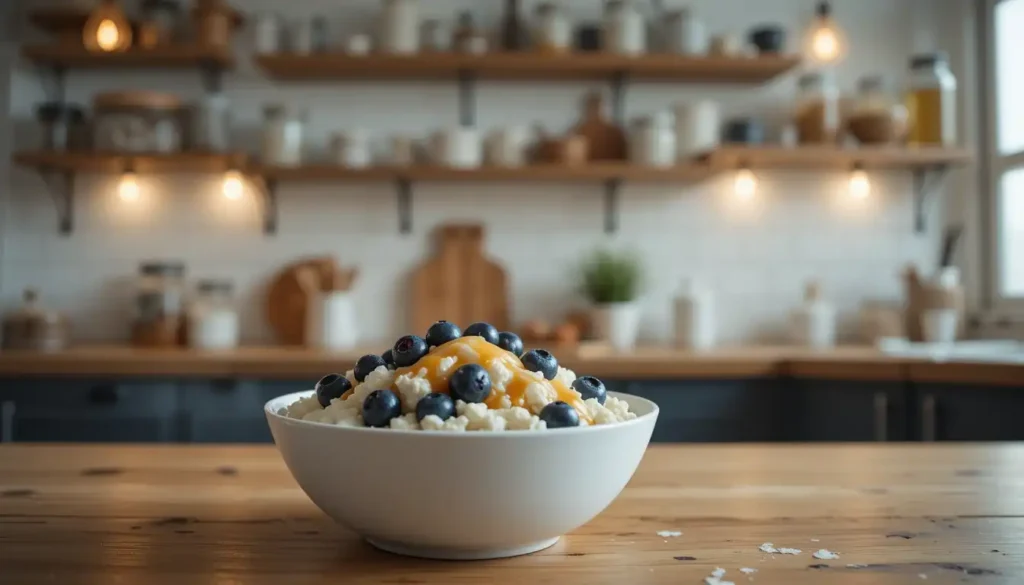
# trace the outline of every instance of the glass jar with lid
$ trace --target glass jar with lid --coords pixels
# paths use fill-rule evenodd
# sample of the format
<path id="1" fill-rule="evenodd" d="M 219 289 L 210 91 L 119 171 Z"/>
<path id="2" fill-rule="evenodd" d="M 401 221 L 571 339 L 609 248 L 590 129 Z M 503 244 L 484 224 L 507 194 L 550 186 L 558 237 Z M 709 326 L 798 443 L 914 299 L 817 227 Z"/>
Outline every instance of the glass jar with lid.
<path id="1" fill-rule="evenodd" d="M 798 81 L 799 90 L 794 120 L 798 135 L 798 139 L 801 144 L 835 144 L 838 138 L 840 126 L 840 116 L 839 91 L 832 73 L 827 71 L 802 75 Z"/>
<path id="2" fill-rule="evenodd" d="M 166 318 L 177 318 L 182 315 L 184 308 L 185 269 L 184 264 L 177 262 L 147 262 L 140 265 L 137 289 L 137 296 L 136 317 L 139 322 L 154 322 Z"/>
<path id="3" fill-rule="evenodd" d="M 949 68 L 948 59 L 945 53 L 940 52 L 914 56 L 911 61 L 911 71 L 906 98 L 906 102 L 909 118 L 909 129 L 908 142 L 913 145 L 955 145 L 957 140 L 956 119 L 957 79 Z"/>
<path id="4" fill-rule="evenodd" d="M 205 350 L 228 349 L 237 347 L 239 339 L 239 317 L 234 294 L 234 286 L 231 281 L 219 279 L 206 279 L 198 281 L 196 292 L 189 305 L 188 318 L 188 342 L 191 347 Z"/>
<path id="5" fill-rule="evenodd" d="M 569 21 L 558 5 L 551 2 L 542 2 L 536 9 L 533 37 L 536 48 L 543 51 L 560 52 L 566 51 L 570 48 L 572 32 Z"/>
<path id="6" fill-rule="evenodd" d="M 270 105 L 265 107 L 262 148 L 262 158 L 264 163 L 272 165 L 293 166 L 302 164 L 303 144 L 305 129 L 305 116 L 303 112 L 290 109 L 282 105 Z"/>
<path id="7" fill-rule="evenodd" d="M 860 78 L 857 97 L 847 121 L 847 131 L 862 144 L 888 144 L 904 138 L 906 130 L 906 109 L 899 103 L 894 94 L 889 91 L 882 76 L 874 75 Z"/>

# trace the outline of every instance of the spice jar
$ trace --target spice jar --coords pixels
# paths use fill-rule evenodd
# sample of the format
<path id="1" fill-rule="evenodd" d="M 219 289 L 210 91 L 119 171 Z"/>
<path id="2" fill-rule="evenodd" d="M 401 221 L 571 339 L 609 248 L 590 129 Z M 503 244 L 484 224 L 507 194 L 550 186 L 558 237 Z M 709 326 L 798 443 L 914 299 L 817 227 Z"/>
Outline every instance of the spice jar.
<path id="1" fill-rule="evenodd" d="M 202 46 L 214 48 L 229 48 L 231 36 L 235 18 L 235 12 L 222 0 L 197 0 L 197 6 L 193 16 L 198 44 Z"/>
<path id="2" fill-rule="evenodd" d="M 234 284 L 227 280 L 208 279 L 199 281 L 195 295 L 189 305 L 188 318 L 188 346 L 198 349 L 209 350 L 231 349 L 238 346 L 239 338 L 239 316 L 234 295 Z"/>
<path id="3" fill-rule="evenodd" d="M 298 111 L 292 111 L 282 105 L 272 105 L 265 107 L 262 148 L 262 158 L 264 163 L 273 165 L 294 166 L 302 164 L 303 144 L 305 129 L 305 117 L 303 113 Z"/>
<path id="4" fill-rule="evenodd" d="M 533 34 L 535 48 L 543 51 L 564 52 L 570 48 L 572 40 L 572 29 L 569 21 L 558 6 L 549 2 L 544 2 L 537 7 Z"/>
<path id="5" fill-rule="evenodd" d="M 647 27 L 643 15 L 633 3 L 625 0 L 609 0 L 605 6 L 605 13 L 602 34 L 602 44 L 605 51 L 618 54 L 631 55 L 637 55 L 645 52 Z"/>
<path id="6" fill-rule="evenodd" d="M 847 121 L 847 128 L 850 134 L 862 144 L 888 144 L 903 138 L 906 131 L 906 110 L 892 95 L 885 91 L 885 84 L 882 76 L 869 76 L 861 79 L 858 84 L 858 93 L 856 101 Z"/>
<path id="7" fill-rule="evenodd" d="M 946 53 L 937 53 L 914 56 L 911 62 L 911 75 L 906 100 L 909 117 L 909 130 L 908 143 L 915 145 L 955 145 L 957 140 L 956 123 L 956 105 L 957 81 L 949 67 Z"/>
<path id="8" fill-rule="evenodd" d="M 38 106 L 36 112 L 38 120 L 42 126 L 43 134 L 43 150 L 71 150 L 88 149 L 89 140 L 88 125 L 86 124 L 84 112 L 81 107 L 55 102 L 48 102 Z"/>
<path id="9" fill-rule="evenodd" d="M 840 126 L 839 93 L 833 77 L 825 72 L 804 74 L 799 80 L 799 91 L 794 119 L 800 144 L 834 144 L 837 140 Z"/>
<path id="10" fill-rule="evenodd" d="M 69 323 L 61 314 L 45 309 L 38 304 L 38 292 L 33 289 L 25 289 L 23 296 L 24 302 L 21 308 L 4 317 L 2 332 L 3 348 L 9 350 L 17 350 L 50 352 L 63 350 L 68 346 L 70 331 Z"/>
<path id="11" fill-rule="evenodd" d="M 184 306 L 184 280 L 185 268 L 183 264 L 178 262 L 148 262 L 140 265 L 136 299 L 136 311 L 132 337 L 135 344 L 142 346 L 177 346 L 180 336 Z"/>

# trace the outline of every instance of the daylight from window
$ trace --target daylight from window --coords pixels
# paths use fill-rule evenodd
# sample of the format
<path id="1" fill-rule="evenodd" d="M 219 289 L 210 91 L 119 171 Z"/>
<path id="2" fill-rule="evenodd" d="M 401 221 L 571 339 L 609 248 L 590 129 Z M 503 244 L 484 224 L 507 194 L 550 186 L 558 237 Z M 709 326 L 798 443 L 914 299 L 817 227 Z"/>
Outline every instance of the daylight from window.
<path id="1" fill-rule="evenodd" d="M 997 5 L 995 16 L 996 38 L 997 124 L 998 156 L 1003 157 L 1024 151 L 1024 51 L 1024 0 L 1005 0 Z M 1024 167 L 1006 171 L 999 182 L 999 238 L 1001 295 L 1013 297 L 1024 297 Z"/>

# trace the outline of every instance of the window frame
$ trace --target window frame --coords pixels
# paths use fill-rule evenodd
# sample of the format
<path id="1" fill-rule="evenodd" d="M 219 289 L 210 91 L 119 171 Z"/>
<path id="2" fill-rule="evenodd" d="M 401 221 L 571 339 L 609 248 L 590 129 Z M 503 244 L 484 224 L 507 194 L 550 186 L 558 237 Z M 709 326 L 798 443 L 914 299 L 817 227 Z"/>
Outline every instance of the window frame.
<path id="1" fill-rule="evenodd" d="M 982 109 L 981 150 L 982 159 L 981 202 L 983 207 L 982 222 L 982 233 L 987 235 L 983 244 L 983 267 L 986 287 L 985 296 L 991 311 L 1003 314 L 1024 314 L 1024 296 L 1012 297 L 1003 294 L 1001 266 L 1005 252 L 1002 246 L 1001 198 L 1002 180 L 1007 172 L 1017 169 L 1024 170 L 1024 150 L 1006 155 L 999 154 L 998 115 L 998 100 L 995 24 L 996 7 L 1006 0 L 980 0 L 978 4 L 982 13 L 979 19 L 979 51 L 981 79 L 979 104 Z"/>

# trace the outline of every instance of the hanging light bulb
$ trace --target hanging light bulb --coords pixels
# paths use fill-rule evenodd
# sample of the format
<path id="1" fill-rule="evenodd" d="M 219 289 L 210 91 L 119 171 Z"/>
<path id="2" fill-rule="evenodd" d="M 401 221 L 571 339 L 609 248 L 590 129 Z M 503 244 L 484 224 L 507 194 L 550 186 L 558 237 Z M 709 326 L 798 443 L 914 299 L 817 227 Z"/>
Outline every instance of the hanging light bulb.
<path id="1" fill-rule="evenodd" d="M 757 194 L 758 183 L 756 175 L 748 168 L 743 167 L 738 170 L 734 179 L 734 192 L 737 198 L 744 200 L 752 199 Z"/>
<path id="2" fill-rule="evenodd" d="M 855 167 L 851 173 L 849 179 L 849 195 L 856 200 L 865 199 L 871 195 L 871 182 L 866 172 L 861 167 Z"/>
<path id="3" fill-rule="evenodd" d="M 831 15 L 831 6 L 826 0 L 818 3 L 816 10 L 816 15 L 807 33 L 805 51 L 812 62 L 824 65 L 837 63 L 845 54 L 845 36 Z"/>
<path id="4" fill-rule="evenodd" d="M 132 38 L 131 26 L 124 13 L 115 0 L 102 0 L 90 15 L 83 29 L 83 41 L 86 49 L 95 52 L 119 52 L 128 50 L 131 46 Z"/>
<path id="5" fill-rule="evenodd" d="M 136 202 L 140 197 L 140 189 L 138 183 L 136 174 L 131 171 L 127 171 L 122 176 L 120 182 L 118 191 L 120 199 L 125 202 Z"/>
<path id="6" fill-rule="evenodd" d="M 242 197 L 244 190 L 244 185 L 241 173 L 236 170 L 230 170 L 225 173 L 222 185 L 222 192 L 225 198 L 232 200 L 237 200 Z"/>

